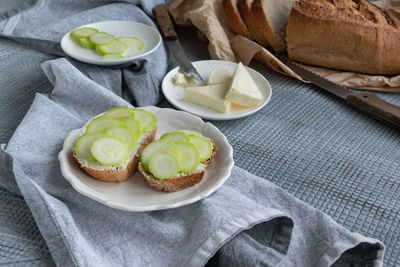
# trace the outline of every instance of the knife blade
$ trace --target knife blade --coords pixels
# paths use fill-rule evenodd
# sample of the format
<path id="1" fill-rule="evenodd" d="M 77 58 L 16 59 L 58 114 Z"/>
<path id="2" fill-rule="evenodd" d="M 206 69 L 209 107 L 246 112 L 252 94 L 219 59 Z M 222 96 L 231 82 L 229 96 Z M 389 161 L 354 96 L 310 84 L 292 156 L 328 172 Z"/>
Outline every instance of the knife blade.
<path id="1" fill-rule="evenodd" d="M 287 66 L 300 76 L 323 89 L 345 100 L 347 104 L 370 116 L 375 118 L 388 125 L 400 131 L 400 107 L 387 102 L 372 92 L 353 92 L 346 88 L 330 81 L 308 70 L 286 58 L 280 58 Z"/>
<path id="2" fill-rule="evenodd" d="M 153 12 L 157 20 L 159 27 L 164 38 L 165 43 L 169 50 L 176 60 L 181 69 L 184 74 L 197 80 L 200 83 L 197 85 L 201 85 L 205 84 L 205 82 L 186 55 L 183 48 L 178 39 L 178 37 L 175 31 L 170 17 L 166 8 L 165 4 L 159 4 L 153 8 Z"/>

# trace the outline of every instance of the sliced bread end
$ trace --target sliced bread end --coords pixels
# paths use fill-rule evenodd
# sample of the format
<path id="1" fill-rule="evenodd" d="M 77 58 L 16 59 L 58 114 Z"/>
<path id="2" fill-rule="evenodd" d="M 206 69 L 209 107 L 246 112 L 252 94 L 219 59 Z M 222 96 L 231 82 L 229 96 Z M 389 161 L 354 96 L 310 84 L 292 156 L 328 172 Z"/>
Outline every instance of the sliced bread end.
<path id="1" fill-rule="evenodd" d="M 242 18 L 237 5 L 237 0 L 224 0 L 223 3 L 223 8 L 226 15 L 228 19 L 230 25 L 236 34 L 244 36 L 250 39 L 254 39 L 253 38 L 248 28 Z"/>
<path id="2" fill-rule="evenodd" d="M 253 0 L 239 0 L 238 2 L 238 6 L 240 13 L 241 14 L 245 24 L 246 24 L 249 31 L 254 38 L 257 42 L 259 44 L 264 47 L 268 47 L 269 46 L 269 42 L 268 41 L 264 35 L 259 29 L 258 24 L 259 23 L 253 14 L 251 10 L 251 5 L 252 7 Z"/>
<path id="3" fill-rule="evenodd" d="M 266 2 L 270 0 L 254 0 L 252 5 L 251 10 L 254 16 L 258 22 L 259 31 L 263 33 L 265 37 L 271 45 L 276 52 L 285 52 L 286 48 L 284 33 L 281 29 L 286 27 L 290 11 L 286 19 L 281 17 L 276 13 L 281 13 L 283 12 L 279 9 L 283 9 L 284 5 L 284 1 L 278 0 L 276 1 L 272 0 L 270 3 Z M 275 20 L 271 16 L 270 18 L 271 14 L 275 16 Z M 276 4 L 279 8 L 273 8 Z M 289 3 L 295 0 L 288 0 Z M 281 5 L 281 7 L 278 6 Z"/>
<path id="4" fill-rule="evenodd" d="M 141 152 L 144 148 L 146 146 L 154 140 L 158 128 L 157 124 L 147 135 L 142 141 L 136 153 L 124 168 L 106 169 L 96 169 L 88 166 L 84 164 L 78 156 L 73 151 L 73 156 L 79 164 L 82 169 L 92 177 L 98 180 L 109 182 L 121 182 L 126 180 L 130 178 L 137 169 L 138 163 L 140 156 Z"/>

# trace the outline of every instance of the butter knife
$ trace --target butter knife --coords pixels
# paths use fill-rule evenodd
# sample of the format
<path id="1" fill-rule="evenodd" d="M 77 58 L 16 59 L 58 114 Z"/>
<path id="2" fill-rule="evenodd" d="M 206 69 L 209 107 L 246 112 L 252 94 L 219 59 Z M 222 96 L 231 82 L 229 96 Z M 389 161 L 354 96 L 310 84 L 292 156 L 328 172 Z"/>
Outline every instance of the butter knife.
<path id="1" fill-rule="evenodd" d="M 176 60 L 182 71 L 188 76 L 197 80 L 200 83 L 197 85 L 201 85 L 205 84 L 205 82 L 193 65 L 186 55 L 179 41 L 168 12 L 166 8 L 165 4 L 159 4 L 153 8 L 153 12 L 156 18 L 165 42 L 169 50 Z"/>
<path id="2" fill-rule="evenodd" d="M 370 116 L 375 118 L 386 124 L 391 126 L 400 131 L 400 107 L 389 103 L 385 101 L 374 93 L 365 91 L 361 92 L 353 92 L 346 88 L 330 81 L 308 70 L 286 58 L 281 59 L 287 66 L 300 76 L 327 91 L 345 100 L 347 104 Z"/>

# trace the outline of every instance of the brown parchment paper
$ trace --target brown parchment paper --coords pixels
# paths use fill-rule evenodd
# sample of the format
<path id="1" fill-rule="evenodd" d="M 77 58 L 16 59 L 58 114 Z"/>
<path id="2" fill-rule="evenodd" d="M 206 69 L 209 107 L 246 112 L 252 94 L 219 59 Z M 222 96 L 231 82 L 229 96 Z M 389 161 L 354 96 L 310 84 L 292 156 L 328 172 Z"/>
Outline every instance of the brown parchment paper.
<path id="1" fill-rule="evenodd" d="M 308 82 L 299 76 L 283 63 L 271 52 L 257 43 L 242 36 L 235 35 L 230 27 L 227 19 L 222 8 L 222 0 L 176 0 L 170 6 L 169 11 L 178 25 L 188 26 L 193 25 L 206 36 L 209 42 L 208 49 L 212 59 L 216 59 L 236 62 L 240 61 L 247 66 L 253 58 L 268 66 L 278 72 L 295 78 L 304 82 Z M 398 93 L 400 93 L 400 75 L 392 76 L 370 75 L 352 72 L 347 72 L 318 67 L 303 65 L 307 69 L 333 82 L 350 88 Z M 386 0 L 382 0 L 373 2 L 383 8 L 389 10 L 395 15 L 400 17 L 400 1 Z"/>

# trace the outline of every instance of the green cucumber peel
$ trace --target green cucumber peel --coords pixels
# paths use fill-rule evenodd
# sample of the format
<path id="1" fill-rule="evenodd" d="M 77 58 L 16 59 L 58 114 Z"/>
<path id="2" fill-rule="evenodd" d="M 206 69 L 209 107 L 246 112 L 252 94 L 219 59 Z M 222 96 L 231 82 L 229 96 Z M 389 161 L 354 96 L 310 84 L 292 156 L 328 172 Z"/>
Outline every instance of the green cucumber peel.
<path id="1" fill-rule="evenodd" d="M 101 116 L 94 119 L 87 125 L 85 134 L 86 133 L 100 132 L 108 128 L 121 125 L 121 123 L 118 119 L 110 117 L 105 117 Z"/>
<path id="2" fill-rule="evenodd" d="M 77 28 L 71 31 L 71 33 L 72 37 L 77 39 L 84 38 L 89 38 L 92 34 L 97 33 L 98 33 L 98 30 L 94 28 L 88 27 L 84 27 L 80 28 Z"/>
<path id="3" fill-rule="evenodd" d="M 152 175 L 157 178 L 162 180 L 167 179 L 169 179 L 175 177 L 179 173 L 180 165 L 179 161 L 178 160 L 173 154 L 167 153 L 159 153 L 150 158 L 149 163 L 149 170 Z"/>
<path id="4" fill-rule="evenodd" d="M 196 148 L 199 153 L 200 157 L 200 162 L 206 161 L 207 160 L 211 157 L 213 149 L 213 146 L 210 140 L 206 139 L 206 138 L 193 135 L 190 135 L 189 138 L 189 142 L 193 144 Z"/>
<path id="5" fill-rule="evenodd" d="M 174 142 L 188 142 L 189 140 L 189 138 L 185 133 L 181 132 L 169 132 L 171 133 L 167 133 L 163 135 L 162 135 L 160 139 L 163 140 L 168 140 Z"/>
<path id="6" fill-rule="evenodd" d="M 104 132 L 109 136 L 117 138 L 122 141 L 123 141 L 126 146 L 127 146 L 128 150 L 130 150 L 136 147 L 138 141 L 136 137 L 136 134 L 131 131 L 128 127 L 124 126 L 120 125 L 122 126 L 115 126 L 105 129 Z"/>
<path id="7" fill-rule="evenodd" d="M 94 162 L 96 161 L 92 154 L 90 150 L 90 148 L 95 141 L 100 138 L 105 136 L 105 134 L 96 132 L 94 133 L 85 134 L 79 137 L 76 142 L 74 148 L 75 154 L 80 158 L 89 161 Z"/>
<path id="8" fill-rule="evenodd" d="M 182 132 L 186 134 L 187 135 L 193 135 L 201 137 L 204 137 L 203 134 L 198 131 L 193 130 L 189 129 L 179 129 L 175 131 L 178 132 Z"/>
<path id="9" fill-rule="evenodd" d="M 177 146 L 172 142 L 170 141 L 163 140 L 159 140 L 151 143 L 144 148 L 141 154 L 141 163 L 145 170 L 149 171 L 149 168 L 148 163 L 151 157 L 152 157 L 157 154 L 162 153 L 169 153 L 171 154 L 178 159 L 179 158 L 179 154 Z"/>
<path id="10" fill-rule="evenodd" d="M 88 49 L 93 49 L 96 47 L 87 39 L 89 38 L 79 38 L 79 43 L 81 47 Z"/>
<path id="11" fill-rule="evenodd" d="M 178 149 L 180 166 L 180 172 L 184 173 L 188 173 L 192 171 L 198 167 L 200 163 L 200 155 L 198 151 L 195 146 L 192 143 L 188 142 L 178 142 L 180 143 L 175 143 Z"/>
<path id="12" fill-rule="evenodd" d="M 89 41 L 93 43 L 93 44 L 98 46 L 99 45 L 105 45 L 111 43 L 115 38 L 114 36 L 105 32 L 98 32 L 89 36 Z"/>
<path id="13" fill-rule="evenodd" d="M 129 107 L 125 106 L 118 106 L 120 107 L 116 107 L 109 110 L 102 115 L 105 117 L 112 117 L 116 118 L 125 117 L 134 116 L 134 114 Z"/>
<path id="14" fill-rule="evenodd" d="M 142 109 L 132 109 L 135 119 L 139 121 L 141 125 L 142 129 L 142 132 L 145 133 L 152 129 L 153 129 L 156 124 L 156 120 L 155 115 L 150 112 L 146 111 Z"/>
<path id="15" fill-rule="evenodd" d="M 113 40 L 112 42 L 105 44 L 99 45 L 101 44 L 97 44 L 96 49 L 96 50 L 100 55 L 113 54 L 119 54 L 122 56 L 128 49 L 128 48 L 125 43 L 122 42 L 117 40 Z"/>
<path id="16" fill-rule="evenodd" d="M 116 39 L 126 44 L 128 48 L 134 50 L 138 51 L 144 49 L 145 47 L 145 43 L 144 45 L 143 41 L 136 37 L 120 37 Z"/>
<path id="17" fill-rule="evenodd" d="M 101 56 L 101 60 L 119 60 L 125 58 L 122 55 L 118 54 L 105 54 Z"/>
<path id="18" fill-rule="evenodd" d="M 137 120 L 132 116 L 128 117 L 125 117 L 119 118 L 120 122 L 127 127 L 134 133 L 135 133 L 137 139 L 139 139 L 140 138 L 142 134 L 142 130 L 140 122 Z"/>

